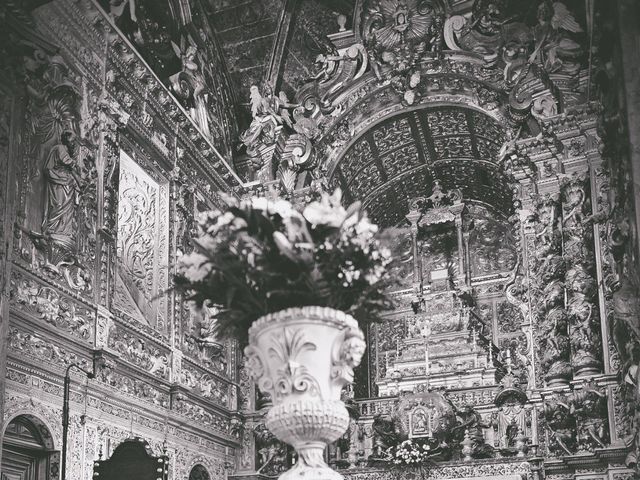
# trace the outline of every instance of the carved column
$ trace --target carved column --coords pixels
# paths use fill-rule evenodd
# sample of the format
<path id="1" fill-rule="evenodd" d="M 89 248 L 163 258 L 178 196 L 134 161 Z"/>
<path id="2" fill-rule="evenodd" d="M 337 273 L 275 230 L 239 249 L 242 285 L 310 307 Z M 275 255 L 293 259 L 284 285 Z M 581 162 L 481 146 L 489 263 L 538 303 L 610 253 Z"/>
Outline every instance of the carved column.
<path id="1" fill-rule="evenodd" d="M 171 353 L 171 363 L 170 376 L 169 381 L 175 384 L 180 383 L 180 378 L 182 370 L 182 366 L 183 352 L 179 348 L 173 347 Z"/>
<path id="2" fill-rule="evenodd" d="M 468 235 L 464 236 L 463 229 L 463 223 L 462 212 L 460 212 L 455 221 L 457 233 L 458 253 L 458 281 L 459 285 L 463 284 L 470 286 L 471 280 L 470 276 L 465 269 L 465 263 L 469 261 L 467 260 L 468 244 Z M 467 263 L 467 267 L 471 266 Z"/>
<path id="3" fill-rule="evenodd" d="M 549 386 L 567 385 L 572 378 L 573 373 L 570 363 L 570 344 L 568 326 L 568 317 L 565 306 L 565 294 L 564 289 L 565 265 L 562 253 L 561 214 L 557 195 L 548 194 L 544 197 L 538 199 L 536 206 L 537 220 L 535 238 L 535 258 L 529 259 L 532 266 L 533 305 L 538 316 L 538 340 L 541 344 L 539 349 L 542 374 L 545 381 Z"/>
<path id="4" fill-rule="evenodd" d="M 416 209 L 412 208 L 408 215 L 406 215 L 407 220 L 411 223 L 411 232 L 413 255 L 413 280 L 415 293 L 421 296 L 423 289 L 422 268 L 420 250 L 418 246 L 418 222 L 422 214 Z"/>
<path id="5" fill-rule="evenodd" d="M 111 327 L 114 325 L 113 314 L 102 306 L 98 305 L 96 313 L 95 339 L 94 344 L 96 349 L 108 349 L 108 340 Z"/>
<path id="6" fill-rule="evenodd" d="M 96 277 L 98 288 L 96 288 L 96 302 L 110 309 L 114 285 L 114 267 L 117 231 L 117 217 L 120 143 L 119 130 L 127 124 L 129 115 L 125 113 L 115 100 L 110 97 L 107 90 L 110 86 L 110 79 L 113 75 L 112 71 L 106 73 L 105 88 L 100 100 L 98 153 L 96 159 L 97 184 L 96 189 L 97 202 Z"/>
<path id="7" fill-rule="evenodd" d="M 588 179 L 581 175 L 574 175 L 570 180 L 566 180 L 561 186 L 563 219 L 563 257 L 567 268 L 565 282 L 571 346 L 571 361 L 575 377 L 583 377 L 598 373 L 602 370 L 602 351 L 600 329 L 600 317 L 597 302 L 598 287 L 595 277 L 595 262 L 592 229 L 585 225 L 585 219 L 591 212 L 588 183 Z"/>
<path id="8" fill-rule="evenodd" d="M 24 117 L 24 100 L 22 96 L 17 94 L 13 80 L 13 72 L 0 69 L 0 118 L 4 117 L 4 122 L 0 121 L 0 270 L 0 418 L 4 412 L 6 366 L 8 342 L 7 340 L 9 323 L 9 295 L 14 232 L 13 231 L 16 213 L 16 166 L 13 160 L 22 157 L 22 143 L 19 137 Z M 0 444 L 4 433 L 0 432 Z"/>
<path id="9" fill-rule="evenodd" d="M 238 408 L 243 414 L 244 418 L 244 422 L 241 442 L 242 446 L 237 459 L 236 471 L 238 475 L 246 475 L 251 473 L 255 473 L 257 467 L 256 462 L 256 445 L 254 433 L 254 429 L 256 425 L 255 410 L 256 410 L 255 385 L 249 377 L 247 371 L 241 362 L 238 371 L 238 378 L 240 386 Z"/>
<path id="10" fill-rule="evenodd" d="M 471 268 L 470 238 L 470 232 L 467 228 L 467 231 L 463 231 L 463 243 L 462 248 L 460 254 L 464 254 L 464 266 L 465 270 L 463 274 L 466 279 L 466 283 L 470 288 L 471 284 L 471 279 L 472 275 Z"/>

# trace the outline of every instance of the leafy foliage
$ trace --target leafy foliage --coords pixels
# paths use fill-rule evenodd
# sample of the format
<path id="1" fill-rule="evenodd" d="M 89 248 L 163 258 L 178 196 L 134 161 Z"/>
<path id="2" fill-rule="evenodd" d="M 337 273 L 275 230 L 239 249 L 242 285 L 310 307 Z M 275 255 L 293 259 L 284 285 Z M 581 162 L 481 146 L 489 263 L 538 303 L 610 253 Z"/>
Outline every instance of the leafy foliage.
<path id="1" fill-rule="evenodd" d="M 378 320 L 381 312 L 393 307 L 386 293 L 388 285 L 386 268 L 390 261 L 390 252 L 381 246 L 376 237 L 377 227 L 369 222 L 359 202 L 346 209 L 340 203 L 340 190 L 331 195 L 326 194 L 318 201 L 308 204 L 301 213 L 285 200 L 270 200 L 260 197 L 240 201 L 228 200 L 228 207 L 223 211 L 205 212 L 199 220 L 200 234 L 194 241 L 195 251 L 181 257 L 174 287 L 199 306 L 204 304 L 217 307 L 216 332 L 219 336 L 236 338 L 241 344 L 246 344 L 248 330 L 252 322 L 263 315 L 288 308 L 314 305 L 330 307 L 350 313 L 363 325 Z"/>

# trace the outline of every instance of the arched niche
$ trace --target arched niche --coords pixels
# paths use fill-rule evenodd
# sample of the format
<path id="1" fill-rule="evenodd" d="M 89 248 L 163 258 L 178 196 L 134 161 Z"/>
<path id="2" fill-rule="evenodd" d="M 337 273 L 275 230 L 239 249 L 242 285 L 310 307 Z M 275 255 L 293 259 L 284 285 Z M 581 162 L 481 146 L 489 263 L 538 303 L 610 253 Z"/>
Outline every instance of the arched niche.
<path id="1" fill-rule="evenodd" d="M 196 464 L 191 470 L 189 474 L 189 480 L 209 480 L 211 479 L 210 475 L 208 471 L 204 466 L 200 464 Z"/>
<path id="2" fill-rule="evenodd" d="M 499 119 L 481 110 L 461 104 L 447 103 L 436 103 L 418 108 L 407 108 L 395 114 L 385 117 L 352 139 L 342 153 L 327 169 L 329 185 L 342 188 L 348 201 L 361 200 L 374 220 L 384 226 L 397 226 L 408 212 L 410 198 L 431 195 L 436 180 L 445 191 L 460 190 L 464 199 L 485 204 L 507 217 L 513 213 L 513 187 L 510 179 L 504 174 L 500 164 L 500 151 L 507 137 L 506 127 Z"/>
<path id="3" fill-rule="evenodd" d="M 31 414 L 20 414 L 13 417 L 7 424 L 4 432 L 2 448 L 2 461 L 1 470 L 3 477 L 8 479 L 17 478 L 21 480 L 35 480 L 43 478 L 54 480 L 59 478 L 60 452 L 56 450 L 54 439 L 50 429 L 39 417 Z"/>

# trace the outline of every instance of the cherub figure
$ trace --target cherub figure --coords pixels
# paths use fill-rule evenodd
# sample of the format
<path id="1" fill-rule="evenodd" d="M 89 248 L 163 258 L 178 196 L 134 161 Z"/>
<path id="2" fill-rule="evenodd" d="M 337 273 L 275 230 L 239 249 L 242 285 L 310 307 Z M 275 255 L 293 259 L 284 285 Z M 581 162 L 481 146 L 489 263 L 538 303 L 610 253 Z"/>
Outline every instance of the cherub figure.
<path id="1" fill-rule="evenodd" d="M 317 80 L 324 81 L 329 80 L 338 67 L 339 63 L 344 57 L 338 54 L 338 52 L 333 48 L 324 53 L 317 55 L 314 61 L 314 65 L 316 68 L 316 73 L 309 80 Z"/>
<path id="2" fill-rule="evenodd" d="M 548 73 L 564 70 L 566 74 L 576 73 L 579 68 L 577 61 L 582 52 L 579 44 L 571 38 L 569 34 L 575 34 L 583 31 L 579 24 L 564 3 L 545 0 L 538 8 L 537 18 L 539 24 L 534 28 L 535 48 L 528 61 L 533 63 L 538 57 Z"/>

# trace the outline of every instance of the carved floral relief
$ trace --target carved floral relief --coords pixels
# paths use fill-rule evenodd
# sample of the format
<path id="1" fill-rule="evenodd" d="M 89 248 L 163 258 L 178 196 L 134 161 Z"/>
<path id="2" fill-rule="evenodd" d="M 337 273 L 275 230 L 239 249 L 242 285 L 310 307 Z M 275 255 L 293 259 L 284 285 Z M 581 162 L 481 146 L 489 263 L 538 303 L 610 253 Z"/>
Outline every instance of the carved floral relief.
<path id="1" fill-rule="evenodd" d="M 11 287 L 11 301 L 14 307 L 23 313 L 30 314 L 46 323 L 87 343 L 93 343 L 93 336 L 94 328 L 93 321 L 94 315 L 93 310 L 61 294 L 58 290 L 42 284 L 31 277 L 14 272 L 12 276 Z"/>
<path id="2" fill-rule="evenodd" d="M 167 235 L 168 195 L 167 186 L 157 182 L 128 156 L 123 152 L 120 159 L 119 175 L 118 228 L 116 291 L 115 306 L 140 321 L 162 331 L 166 321 L 166 295 L 162 294 L 167 287 L 168 275 L 167 269 L 168 255 Z"/>

